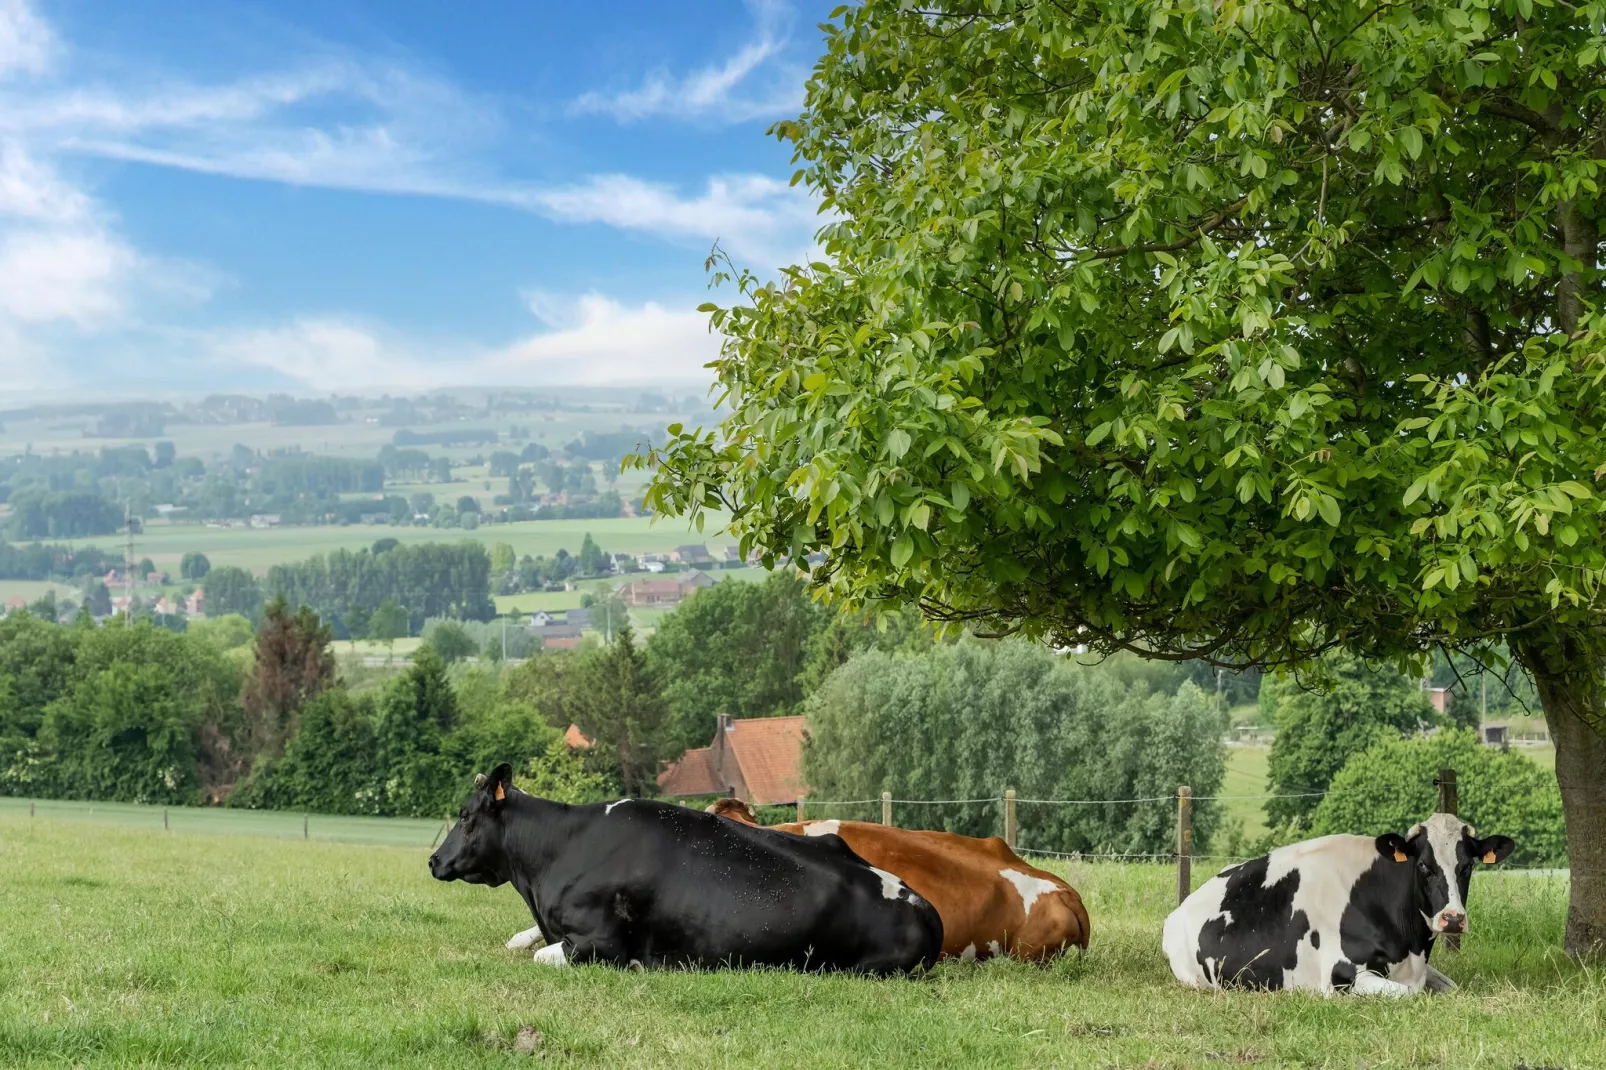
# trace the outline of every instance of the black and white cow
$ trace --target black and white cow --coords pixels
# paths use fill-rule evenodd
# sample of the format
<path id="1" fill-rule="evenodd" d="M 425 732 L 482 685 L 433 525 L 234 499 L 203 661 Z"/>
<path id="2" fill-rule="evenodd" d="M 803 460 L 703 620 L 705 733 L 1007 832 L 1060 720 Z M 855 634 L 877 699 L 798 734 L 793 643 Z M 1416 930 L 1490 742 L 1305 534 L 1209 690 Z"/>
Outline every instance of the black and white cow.
<path id="1" fill-rule="evenodd" d="M 838 836 L 786 837 L 683 807 L 633 800 L 573 807 L 529 796 L 512 787 L 510 766 L 503 764 L 489 778 L 480 776 L 455 825 L 429 863 L 435 878 L 496 886 L 511 882 L 529 907 L 547 946 L 535 954 L 536 961 L 553 965 L 594 962 L 626 965 L 775 965 L 889 975 L 933 964 L 942 947 L 942 924 L 936 910 L 893 875 L 867 865 Z"/>
<path id="2" fill-rule="evenodd" d="M 1456 987 L 1427 962 L 1438 933 L 1461 933 L 1467 930 L 1467 893 L 1474 864 L 1501 862 L 1516 846 L 1505 835 L 1479 839 L 1471 825 L 1442 812 L 1413 827 L 1404 837 L 1391 833 L 1378 837 L 1333 835 L 1297 843 L 1224 870 L 1194 892 L 1166 920 L 1162 944 L 1176 978 L 1188 986 L 1308 990 L 1401 996 Z"/>

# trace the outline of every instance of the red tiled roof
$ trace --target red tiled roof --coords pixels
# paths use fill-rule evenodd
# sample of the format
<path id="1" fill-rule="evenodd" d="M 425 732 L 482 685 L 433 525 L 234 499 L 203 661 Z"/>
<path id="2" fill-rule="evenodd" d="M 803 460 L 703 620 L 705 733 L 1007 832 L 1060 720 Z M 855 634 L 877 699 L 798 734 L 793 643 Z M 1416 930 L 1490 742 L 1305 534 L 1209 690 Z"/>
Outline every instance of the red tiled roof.
<path id="1" fill-rule="evenodd" d="M 805 721 L 803 716 L 733 719 L 727 739 L 739 765 L 749 793 L 749 802 L 755 805 L 771 805 L 793 802 L 806 791 L 801 768 Z"/>
<path id="2" fill-rule="evenodd" d="M 725 785 L 720 784 L 714 767 L 712 747 L 687 750 L 679 760 L 670 764 L 657 778 L 660 792 L 667 796 L 687 796 L 721 794 L 725 791 Z"/>
<path id="3" fill-rule="evenodd" d="M 572 650 L 577 648 L 581 641 L 581 636 L 558 636 L 544 639 L 541 648 L 549 650 Z"/>

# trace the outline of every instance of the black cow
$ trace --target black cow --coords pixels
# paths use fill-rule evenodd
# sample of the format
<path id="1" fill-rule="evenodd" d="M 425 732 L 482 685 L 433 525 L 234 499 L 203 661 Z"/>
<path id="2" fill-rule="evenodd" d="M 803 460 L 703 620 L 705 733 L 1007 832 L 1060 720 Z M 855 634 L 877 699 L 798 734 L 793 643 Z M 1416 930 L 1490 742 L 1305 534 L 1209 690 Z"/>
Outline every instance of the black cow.
<path id="1" fill-rule="evenodd" d="M 658 966 L 772 965 L 886 974 L 926 967 L 937 959 L 942 943 L 942 925 L 936 910 L 893 875 L 869 866 L 836 837 L 785 837 L 678 806 L 632 800 L 576 807 L 539 799 L 513 789 L 510 766 L 503 764 L 488 778 L 480 776 L 455 825 L 429 863 L 435 878 L 496 886 L 511 882 L 527 903 L 548 946 L 535 954 L 536 962 Z"/>
<path id="2" fill-rule="evenodd" d="M 1401 996 L 1456 987 L 1427 963 L 1436 934 L 1467 931 L 1466 899 L 1473 865 L 1501 862 L 1516 846 L 1505 835 L 1479 839 L 1471 825 L 1442 812 L 1413 827 L 1405 837 L 1392 833 L 1377 837 L 1334 835 L 1297 843 L 1224 870 L 1194 892 L 1167 918 L 1162 943 L 1176 978 L 1192 987 L 1288 988 Z"/>

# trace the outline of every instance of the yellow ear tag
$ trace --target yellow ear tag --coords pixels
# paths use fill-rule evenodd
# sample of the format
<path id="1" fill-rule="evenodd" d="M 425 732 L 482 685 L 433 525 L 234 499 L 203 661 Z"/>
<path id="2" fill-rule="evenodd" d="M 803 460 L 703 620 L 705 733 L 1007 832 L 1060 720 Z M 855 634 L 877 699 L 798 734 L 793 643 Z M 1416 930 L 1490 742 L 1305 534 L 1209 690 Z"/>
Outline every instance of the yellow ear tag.
<path id="1" fill-rule="evenodd" d="M 505 800 L 505 791 L 503 785 L 499 782 L 496 787 L 494 797 L 497 801 L 501 801 Z"/>
<path id="2" fill-rule="evenodd" d="M 1482 861 L 1486 864 L 1495 864 L 1497 860 L 1495 851 L 1489 850 L 1483 857 Z"/>
<path id="3" fill-rule="evenodd" d="M 1407 861 L 1407 856 L 1400 850 L 1396 849 L 1394 852 L 1394 860 L 1398 863 L 1403 863 Z"/>

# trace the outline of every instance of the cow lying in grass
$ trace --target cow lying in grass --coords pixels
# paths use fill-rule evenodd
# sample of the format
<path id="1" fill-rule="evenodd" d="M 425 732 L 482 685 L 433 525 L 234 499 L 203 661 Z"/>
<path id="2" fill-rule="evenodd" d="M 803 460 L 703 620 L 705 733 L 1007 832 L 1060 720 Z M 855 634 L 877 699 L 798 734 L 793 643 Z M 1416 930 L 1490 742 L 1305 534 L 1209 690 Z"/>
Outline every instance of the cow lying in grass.
<path id="1" fill-rule="evenodd" d="M 768 965 L 886 974 L 926 967 L 937 958 L 943 940 L 938 912 L 891 874 L 870 867 L 836 837 L 808 840 L 779 837 L 681 807 L 633 800 L 573 807 L 529 796 L 513 788 L 510 765 L 502 764 L 488 777 L 480 776 L 455 825 L 428 863 L 435 878 L 496 886 L 511 882 L 529 907 L 548 946 L 535 954 L 536 962 L 658 966 Z"/>
<path id="2" fill-rule="evenodd" d="M 1164 923 L 1163 947 L 1176 977 L 1187 986 L 1309 990 L 1399 996 L 1454 988 L 1453 982 L 1427 964 L 1437 934 L 1467 931 L 1466 900 L 1473 867 L 1503 861 L 1516 846 L 1507 836 L 1477 837 L 1471 825 L 1442 812 L 1413 827 L 1404 837 L 1391 833 L 1376 838 L 1337 834 L 1278 848 L 1267 856 L 1227 868 L 1191 894 Z"/>
<path id="3" fill-rule="evenodd" d="M 1005 954 L 1024 961 L 1043 962 L 1071 946 L 1086 948 L 1089 938 L 1089 919 L 1078 893 L 1059 877 L 1026 864 L 998 837 L 979 839 L 950 833 L 908 830 L 863 822 L 822 820 L 769 826 L 774 831 L 806 837 L 840 836 L 855 853 L 874 866 L 895 874 L 936 908 L 944 923 L 943 957 L 982 959 Z M 752 810 L 743 801 L 726 798 L 709 806 L 707 811 L 745 824 L 758 825 Z"/>

